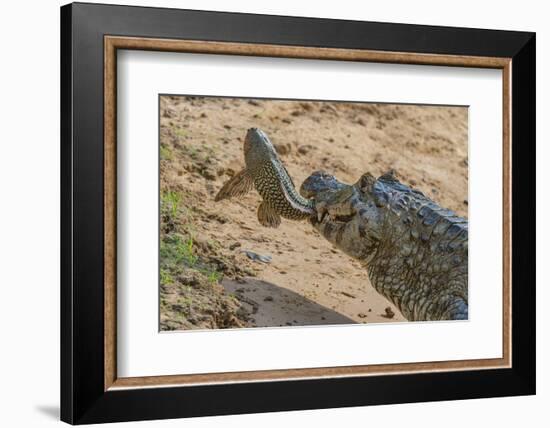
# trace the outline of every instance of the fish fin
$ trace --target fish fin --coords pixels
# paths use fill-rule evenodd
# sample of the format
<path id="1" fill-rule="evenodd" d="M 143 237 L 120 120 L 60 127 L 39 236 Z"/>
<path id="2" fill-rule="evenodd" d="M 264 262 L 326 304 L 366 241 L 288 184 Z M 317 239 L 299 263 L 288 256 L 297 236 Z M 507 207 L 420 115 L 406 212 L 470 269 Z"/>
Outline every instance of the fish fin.
<path id="1" fill-rule="evenodd" d="M 257 213 L 259 222 L 262 226 L 267 227 L 277 228 L 281 222 L 281 218 L 278 213 L 276 213 L 270 205 L 264 201 L 258 206 L 258 211 Z"/>
<path id="2" fill-rule="evenodd" d="M 226 199 L 237 196 L 241 196 L 245 194 L 251 190 L 253 186 L 253 179 L 248 173 L 247 169 L 244 169 L 238 173 L 225 183 L 215 197 L 215 201 Z"/>

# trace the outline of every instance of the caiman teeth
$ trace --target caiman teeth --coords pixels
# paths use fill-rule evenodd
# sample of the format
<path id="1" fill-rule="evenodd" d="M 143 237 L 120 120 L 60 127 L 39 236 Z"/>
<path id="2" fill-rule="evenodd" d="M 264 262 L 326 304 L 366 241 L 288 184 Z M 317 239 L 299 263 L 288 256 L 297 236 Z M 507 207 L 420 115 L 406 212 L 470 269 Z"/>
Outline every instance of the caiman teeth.
<path id="1" fill-rule="evenodd" d="M 317 215 L 317 220 L 320 224 L 322 222 L 328 212 L 327 208 L 326 207 L 326 203 L 324 202 L 319 202 L 316 207 Z"/>
<path id="2" fill-rule="evenodd" d="M 328 209 L 321 214 L 318 213 L 318 219 L 319 223 L 345 224 L 353 220 L 354 216 L 353 214 L 349 215 L 340 215 L 331 213 Z"/>
<path id="3" fill-rule="evenodd" d="M 328 211 L 327 210 L 324 205 L 320 204 L 317 207 L 317 218 L 318 222 L 322 222 Z"/>
<path id="4" fill-rule="evenodd" d="M 319 223 L 322 223 L 326 221 L 331 221 L 332 219 L 332 217 L 328 210 L 324 210 L 320 213 L 318 213 L 318 219 Z"/>

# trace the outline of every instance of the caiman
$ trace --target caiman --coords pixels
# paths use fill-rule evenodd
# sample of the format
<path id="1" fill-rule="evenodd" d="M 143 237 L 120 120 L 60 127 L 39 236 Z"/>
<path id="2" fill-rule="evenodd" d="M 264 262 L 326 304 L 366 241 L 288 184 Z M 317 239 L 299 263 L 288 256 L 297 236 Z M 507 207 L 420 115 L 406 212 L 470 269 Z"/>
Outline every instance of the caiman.
<path id="1" fill-rule="evenodd" d="M 376 179 L 370 174 L 365 174 L 353 185 L 342 184 L 332 175 L 319 171 L 307 178 L 301 186 L 300 193 L 313 201 L 317 212 L 310 220 L 315 229 L 332 244 L 366 266 L 371 283 L 378 292 L 395 304 L 408 320 L 468 320 L 468 221 L 447 209 L 442 208 L 423 194 L 399 182 L 391 171 Z"/>

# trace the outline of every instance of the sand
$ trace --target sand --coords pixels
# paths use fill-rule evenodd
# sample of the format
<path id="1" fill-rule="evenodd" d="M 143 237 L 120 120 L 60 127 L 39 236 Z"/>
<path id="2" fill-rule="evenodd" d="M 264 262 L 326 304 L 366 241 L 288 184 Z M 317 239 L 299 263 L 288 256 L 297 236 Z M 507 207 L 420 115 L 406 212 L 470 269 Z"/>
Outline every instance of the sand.
<path id="1" fill-rule="evenodd" d="M 264 228 L 258 223 L 256 213 L 261 197 L 254 191 L 241 198 L 214 202 L 214 196 L 224 183 L 244 166 L 242 143 L 248 127 L 259 127 L 269 135 L 297 187 L 313 171 L 322 169 L 333 174 L 342 181 L 353 184 L 367 170 L 377 176 L 392 168 L 402 182 L 420 190 L 441 205 L 467 217 L 468 182 L 467 109 L 460 107 L 334 103 L 181 97 L 162 96 L 161 104 L 161 192 L 177 192 L 180 198 L 172 226 L 166 226 L 168 232 L 192 236 L 197 243 L 192 250 L 206 261 L 221 259 L 222 275 L 215 278 L 215 293 L 231 297 L 234 321 L 222 325 L 205 316 L 197 316 L 206 311 L 194 310 L 194 324 L 178 311 L 182 306 L 174 302 L 191 289 L 174 278 L 161 292 L 161 325 L 162 329 L 279 326 L 322 324 L 393 322 L 405 321 L 398 310 L 372 288 L 365 269 L 356 261 L 335 249 L 306 222 L 283 221 L 278 229 Z M 251 260 L 243 250 L 271 256 L 270 264 Z"/>

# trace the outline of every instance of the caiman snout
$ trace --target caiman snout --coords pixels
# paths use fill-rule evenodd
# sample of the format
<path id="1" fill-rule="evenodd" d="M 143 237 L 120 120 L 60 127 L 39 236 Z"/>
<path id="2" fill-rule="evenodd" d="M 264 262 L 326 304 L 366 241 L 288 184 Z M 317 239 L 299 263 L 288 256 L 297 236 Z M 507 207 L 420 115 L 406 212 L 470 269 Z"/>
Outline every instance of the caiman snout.
<path id="1" fill-rule="evenodd" d="M 353 187 L 340 182 L 332 175 L 323 171 L 316 171 L 307 178 L 300 187 L 300 192 L 302 196 L 313 200 L 316 212 L 316 218 L 309 219 L 315 227 L 328 218 L 330 221 L 347 222 L 351 220 L 354 212 L 350 204 L 354 193 Z"/>
<path id="2" fill-rule="evenodd" d="M 302 196 L 309 199 L 314 198 L 325 192 L 330 192 L 337 191 L 346 186 L 342 183 L 341 183 L 332 175 L 324 171 L 316 171 L 310 175 L 302 184 L 299 191 Z"/>

